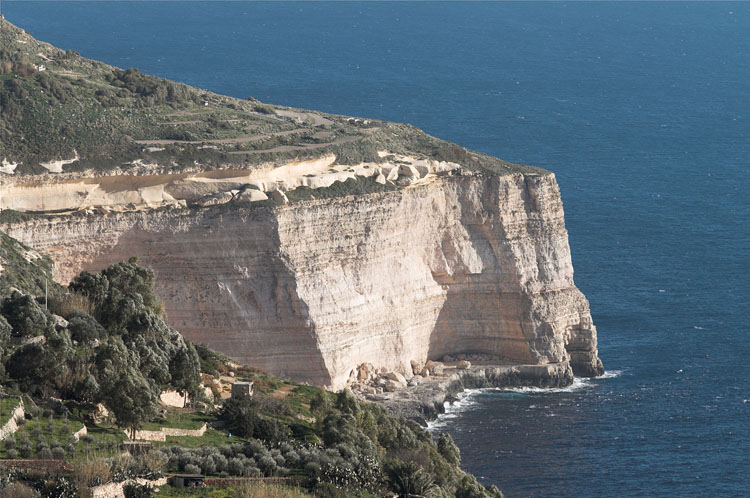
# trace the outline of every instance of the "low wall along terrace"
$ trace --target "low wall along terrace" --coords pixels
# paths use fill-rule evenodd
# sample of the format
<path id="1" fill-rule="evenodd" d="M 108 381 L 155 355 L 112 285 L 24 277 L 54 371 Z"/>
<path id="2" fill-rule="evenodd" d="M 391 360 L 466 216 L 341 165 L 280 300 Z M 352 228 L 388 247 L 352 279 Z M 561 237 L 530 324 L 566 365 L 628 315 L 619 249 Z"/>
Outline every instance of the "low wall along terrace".
<path id="1" fill-rule="evenodd" d="M 125 498 L 123 489 L 126 484 L 133 482 L 143 485 L 148 485 L 152 487 L 156 487 L 161 486 L 167 483 L 167 479 L 163 478 L 155 480 L 150 480 L 137 478 L 137 479 L 114 483 L 109 483 L 91 488 L 91 498 Z"/>
<path id="2" fill-rule="evenodd" d="M 0 440 L 4 439 L 18 430 L 18 420 L 23 419 L 25 414 L 24 410 L 23 401 L 19 399 L 19 402 L 15 409 L 11 412 L 9 420 L 0 428 Z"/>
<path id="3" fill-rule="evenodd" d="M 166 441 L 166 436 L 200 437 L 204 435 L 207 429 L 207 425 L 205 422 L 200 429 L 182 429 L 162 427 L 159 431 L 140 430 L 136 431 L 135 440 L 152 441 Z M 129 436 L 129 431 L 125 430 L 125 434 Z"/>

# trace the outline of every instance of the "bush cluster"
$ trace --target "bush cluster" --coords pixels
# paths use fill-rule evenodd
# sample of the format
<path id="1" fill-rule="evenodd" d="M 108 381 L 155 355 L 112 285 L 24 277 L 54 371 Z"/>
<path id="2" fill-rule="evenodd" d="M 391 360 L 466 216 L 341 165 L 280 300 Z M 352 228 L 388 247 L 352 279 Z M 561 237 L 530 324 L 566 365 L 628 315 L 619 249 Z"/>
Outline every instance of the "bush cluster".
<path id="1" fill-rule="evenodd" d="M 102 402 L 114 412 L 119 425 L 133 430 L 154 415 L 160 391 L 168 387 L 187 392 L 195 398 L 200 392 L 200 361 L 194 347 L 185 341 L 180 334 L 165 323 L 163 308 L 154 291 L 154 273 L 132 260 L 111 266 L 99 273 L 82 272 L 69 286 L 68 293 L 53 301 L 53 308 L 62 316 L 53 316 L 31 296 L 15 292 L 0 301 L 0 350 L 7 352 L 2 360 L 7 376 L 3 380 L 30 394 L 47 398 L 51 396 L 84 406 Z M 54 456 L 60 452 L 42 448 L 38 454 Z M 12 337 L 26 343 L 17 346 L 8 342 Z M 42 340 L 27 341 L 38 336 L 44 336 Z M 18 448 L 22 455 L 26 448 Z"/>
<path id="2" fill-rule="evenodd" d="M 136 67 L 125 70 L 115 69 L 112 73 L 106 76 L 106 81 L 111 85 L 121 89 L 116 96 L 121 97 L 136 96 L 141 102 L 144 107 L 151 107 L 157 105 L 179 103 L 195 100 L 196 96 L 187 86 L 183 85 L 142 73 Z"/>

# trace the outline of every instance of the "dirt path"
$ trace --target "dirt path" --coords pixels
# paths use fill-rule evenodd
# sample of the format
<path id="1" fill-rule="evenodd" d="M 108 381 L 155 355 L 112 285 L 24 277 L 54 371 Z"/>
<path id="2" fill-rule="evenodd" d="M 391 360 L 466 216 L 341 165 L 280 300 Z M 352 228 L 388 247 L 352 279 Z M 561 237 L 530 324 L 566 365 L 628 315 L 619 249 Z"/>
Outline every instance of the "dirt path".
<path id="1" fill-rule="evenodd" d="M 362 137 L 354 136 L 356 137 L 346 137 L 330 142 L 318 144 L 291 145 L 285 146 L 280 146 L 269 149 L 246 151 L 233 151 L 227 153 L 231 155 L 246 155 L 266 153 L 283 152 L 308 150 L 312 150 L 355 141 Z"/>
<path id="2" fill-rule="evenodd" d="M 325 126 L 333 124 L 333 121 L 320 115 L 313 113 L 300 112 L 291 110 L 277 110 L 274 112 L 279 116 L 290 118 L 300 123 L 304 122 L 308 119 L 312 119 L 314 127 Z"/>
<path id="3" fill-rule="evenodd" d="M 209 139 L 188 141 L 172 140 L 136 140 L 135 143 L 146 145 L 192 144 L 202 144 L 206 143 L 215 144 L 230 144 L 247 143 L 278 136 L 285 136 L 313 131 L 309 128 L 297 128 L 299 129 L 288 130 L 280 132 L 276 132 L 268 134 L 234 138 L 228 139 Z"/>
<path id="4" fill-rule="evenodd" d="M 276 398 L 282 398 L 286 397 L 293 392 L 296 387 L 297 386 L 291 385 L 285 385 L 271 394 L 271 397 Z"/>

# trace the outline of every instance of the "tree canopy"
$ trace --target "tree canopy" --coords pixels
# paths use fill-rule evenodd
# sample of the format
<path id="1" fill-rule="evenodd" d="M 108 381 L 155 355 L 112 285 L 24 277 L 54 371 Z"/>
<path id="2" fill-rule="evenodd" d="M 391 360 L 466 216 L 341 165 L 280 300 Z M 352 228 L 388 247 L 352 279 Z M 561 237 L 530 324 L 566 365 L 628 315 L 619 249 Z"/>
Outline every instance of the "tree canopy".
<path id="1" fill-rule="evenodd" d="M 135 258 L 125 262 L 115 264 L 98 273 L 83 272 L 70 283 L 66 295 L 53 301 L 59 309 L 51 308 L 56 317 L 41 306 L 33 297 L 16 292 L 0 301 L 0 352 L 4 352 L 5 377 L 1 381 L 13 383 L 21 390 L 33 394 L 58 397 L 86 404 L 102 402 L 114 413 L 119 425 L 134 431 L 155 414 L 159 394 L 163 389 L 171 388 L 197 396 L 200 391 L 200 360 L 194 347 L 165 322 L 163 308 L 154 290 L 154 275 L 152 271 L 139 265 Z"/>

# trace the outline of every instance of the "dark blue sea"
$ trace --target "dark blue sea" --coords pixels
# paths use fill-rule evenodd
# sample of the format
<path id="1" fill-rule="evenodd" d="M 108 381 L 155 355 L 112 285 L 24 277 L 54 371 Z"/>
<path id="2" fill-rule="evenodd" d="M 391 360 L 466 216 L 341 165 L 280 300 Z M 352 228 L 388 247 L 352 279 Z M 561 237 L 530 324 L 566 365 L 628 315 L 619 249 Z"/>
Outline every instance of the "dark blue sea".
<path id="1" fill-rule="evenodd" d="M 8 19 L 43 40 L 122 67 L 131 67 L 238 97 L 350 115 L 409 122 L 434 135 L 512 161 L 540 166 L 556 172 L 564 200 L 577 284 L 588 297 L 599 332 L 600 354 L 610 374 L 602 380 L 580 381 L 565 391 L 470 392 L 433 429 L 451 433 L 463 452 L 463 466 L 487 483 L 497 483 L 509 497 L 710 496 L 750 496 L 750 59 L 750 3 L 524 3 L 416 3 L 26 2 L 5 0 L 1 5 Z"/>

